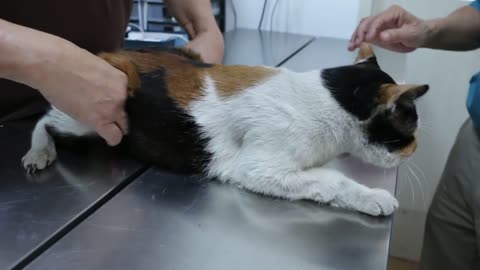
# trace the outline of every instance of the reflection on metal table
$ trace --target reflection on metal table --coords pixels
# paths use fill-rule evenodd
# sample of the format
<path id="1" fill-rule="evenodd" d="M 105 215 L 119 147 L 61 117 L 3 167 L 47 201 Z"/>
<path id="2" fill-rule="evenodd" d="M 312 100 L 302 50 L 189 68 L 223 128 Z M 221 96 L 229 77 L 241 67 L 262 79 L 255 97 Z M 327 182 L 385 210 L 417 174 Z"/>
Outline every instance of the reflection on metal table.
<path id="1" fill-rule="evenodd" d="M 374 218 L 359 213 L 342 210 L 305 201 L 291 202 L 262 196 L 245 191 L 229 184 L 221 184 L 211 180 L 175 175 L 152 168 L 125 189 L 30 264 L 28 269 L 64 268 L 97 269 L 364 269 L 369 270 L 386 269 L 392 217 Z M 288 60 L 289 55 L 283 55 L 283 60 L 267 61 L 248 56 L 245 52 L 252 52 L 245 43 L 243 49 L 237 51 L 232 44 L 226 47 L 227 54 L 231 57 L 226 59 L 226 63 L 233 64 L 232 58 L 239 59 L 243 58 L 245 62 L 256 64 L 257 60 L 272 65 L 285 62 L 284 66 L 298 71 L 352 63 L 355 55 L 346 51 L 347 41 L 319 38 Z M 328 165 L 337 167 L 347 175 L 368 186 L 385 188 L 393 193 L 395 189 L 396 170 L 383 170 L 365 164 L 353 158 L 348 157 L 333 161 Z M 260 40 L 247 41 L 243 37 L 235 43 L 249 42 L 255 43 Z M 256 31 L 251 31 L 250 36 L 261 39 Z M 306 38 L 303 44 L 310 42 Z"/>
<path id="2" fill-rule="evenodd" d="M 269 198 L 248 192 L 231 185 L 195 178 L 183 177 L 152 169 L 133 183 L 31 264 L 28 269 L 66 269 L 70 268 L 85 269 L 276 269 L 364 269 L 368 270 L 385 269 L 389 238 L 390 219 L 375 218 L 331 208 L 308 202 L 291 202 Z M 353 173 L 362 167 L 355 167 Z M 380 184 L 372 180 L 373 185 Z"/>
<path id="3" fill-rule="evenodd" d="M 0 140 L 2 152 L 0 167 L 0 269 L 5 269 L 19 262 L 23 264 L 47 247 L 81 219 L 94 209 L 96 204 L 105 199 L 138 173 L 142 169 L 141 165 L 100 146 L 90 146 L 79 152 L 59 151 L 59 160 L 50 168 L 36 176 L 30 176 L 26 174 L 20 162 L 21 158 L 29 148 L 30 135 L 34 124 L 34 120 L 0 125 Z"/>

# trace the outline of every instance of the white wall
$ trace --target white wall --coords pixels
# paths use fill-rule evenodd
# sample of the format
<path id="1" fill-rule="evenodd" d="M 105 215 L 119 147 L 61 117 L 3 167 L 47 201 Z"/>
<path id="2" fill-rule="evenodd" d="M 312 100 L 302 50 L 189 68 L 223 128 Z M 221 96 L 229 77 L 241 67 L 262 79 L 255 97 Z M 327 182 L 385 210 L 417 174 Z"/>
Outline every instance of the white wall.
<path id="1" fill-rule="evenodd" d="M 314 0 L 269 0 L 267 5 L 262 29 L 269 30 L 318 36 L 342 38 L 349 38 L 351 33 L 355 29 L 358 19 L 365 16 L 371 12 L 371 0 L 338 0 L 334 1 Z M 226 31 L 231 30 L 234 26 L 234 22 L 232 6 L 232 1 L 236 9 L 237 17 L 237 28 L 244 28 L 257 29 L 260 19 L 264 2 L 263 0 L 227 0 L 226 5 Z M 275 1 L 279 2 L 272 17 Z"/>
<path id="2" fill-rule="evenodd" d="M 409 165 L 415 172 L 415 177 L 407 166 L 402 166 L 399 171 L 399 178 L 397 186 L 397 194 L 401 207 L 395 218 L 391 251 L 392 255 L 418 261 L 422 244 L 425 218 L 427 210 L 446 161 L 450 149 L 460 126 L 467 117 L 467 112 L 465 108 L 465 100 L 468 88 L 468 82 L 471 76 L 480 69 L 480 51 L 466 52 L 453 52 L 437 51 L 422 49 L 410 54 L 406 55 L 405 78 L 408 83 L 429 83 L 432 89 L 418 104 L 419 114 L 424 123 L 424 128 L 420 133 L 420 141 L 418 150 L 411 161 L 417 166 Z M 446 16 L 455 9 L 467 4 L 467 1 L 453 0 L 424 0 L 420 1 L 396 0 L 374 0 L 373 12 L 376 13 L 387 8 L 393 4 L 399 4 L 419 17 L 424 18 L 432 18 Z M 410 180 L 414 183 L 414 198 L 411 190 Z M 424 191 L 424 198 L 423 200 L 420 185 Z M 420 184 L 416 183 L 416 175 L 418 177 Z"/>

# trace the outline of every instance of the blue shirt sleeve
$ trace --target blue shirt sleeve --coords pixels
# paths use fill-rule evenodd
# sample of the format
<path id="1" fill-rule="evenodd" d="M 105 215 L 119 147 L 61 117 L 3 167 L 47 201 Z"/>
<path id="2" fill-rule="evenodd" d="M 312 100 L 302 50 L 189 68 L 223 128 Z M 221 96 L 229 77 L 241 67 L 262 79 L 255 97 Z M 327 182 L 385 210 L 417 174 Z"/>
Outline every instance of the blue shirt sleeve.
<path id="1" fill-rule="evenodd" d="M 475 8 L 479 11 L 480 11 L 480 0 L 476 0 L 472 2 L 471 5 L 471 6 Z"/>

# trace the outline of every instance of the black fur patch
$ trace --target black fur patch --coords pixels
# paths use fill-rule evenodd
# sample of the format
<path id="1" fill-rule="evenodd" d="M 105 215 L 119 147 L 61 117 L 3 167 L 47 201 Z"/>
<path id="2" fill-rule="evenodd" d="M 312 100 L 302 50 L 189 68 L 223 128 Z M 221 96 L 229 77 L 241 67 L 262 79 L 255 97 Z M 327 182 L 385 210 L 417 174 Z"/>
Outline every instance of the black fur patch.
<path id="1" fill-rule="evenodd" d="M 347 111 L 361 120 L 365 120 L 369 118 L 377 105 L 377 99 L 380 86 L 384 84 L 395 84 L 394 80 L 387 74 L 375 66 L 375 64 L 365 62 L 360 64 L 327 69 L 323 70 L 321 76 L 324 84 L 341 106 Z"/>
<path id="2" fill-rule="evenodd" d="M 126 110 L 129 116 L 130 133 L 127 136 L 124 141 L 132 155 L 141 160 L 163 168 L 179 173 L 200 173 L 206 163 L 209 159 L 209 155 L 204 151 L 205 141 L 201 139 L 199 132 L 199 128 L 190 116 L 178 106 L 173 99 L 168 96 L 165 79 L 165 71 L 161 68 L 151 73 L 143 74 L 141 78 L 142 84 L 142 88 L 136 92 L 135 96 L 127 100 Z"/>
<path id="3" fill-rule="evenodd" d="M 382 84 L 395 84 L 394 80 L 387 74 L 381 70 L 374 56 L 366 61 L 355 65 L 333 68 L 324 70 L 321 74 L 324 84 L 343 109 L 355 116 L 360 120 L 367 120 L 375 110 L 379 104 L 378 99 Z M 392 152 L 400 150 L 413 142 L 418 118 L 415 107 L 414 100 L 417 97 L 410 97 L 408 93 L 398 99 L 395 105 L 395 109 L 386 109 L 377 114 L 371 121 L 365 129 L 369 143 L 385 146 L 388 151 Z"/>
<path id="4" fill-rule="evenodd" d="M 59 146 L 64 146 L 75 151 L 80 153 L 89 151 L 92 145 L 105 145 L 105 141 L 102 138 L 95 134 L 81 136 L 77 136 L 67 132 L 63 131 L 62 132 L 58 131 L 56 127 L 48 124 L 45 127 L 47 133 L 55 139 L 55 145 Z"/>
<path id="5" fill-rule="evenodd" d="M 371 123 L 367 126 L 367 131 L 369 143 L 382 145 L 386 147 L 389 152 L 393 152 L 401 149 L 409 145 L 414 139 L 413 132 L 407 134 L 406 132 L 402 132 L 403 127 L 394 127 L 399 124 L 397 119 L 395 119 L 394 113 L 390 111 L 384 111 L 373 118 Z"/>
<path id="6" fill-rule="evenodd" d="M 206 63 L 193 60 L 190 60 L 186 62 L 196 67 L 203 68 L 209 68 L 214 66 L 214 64 Z"/>

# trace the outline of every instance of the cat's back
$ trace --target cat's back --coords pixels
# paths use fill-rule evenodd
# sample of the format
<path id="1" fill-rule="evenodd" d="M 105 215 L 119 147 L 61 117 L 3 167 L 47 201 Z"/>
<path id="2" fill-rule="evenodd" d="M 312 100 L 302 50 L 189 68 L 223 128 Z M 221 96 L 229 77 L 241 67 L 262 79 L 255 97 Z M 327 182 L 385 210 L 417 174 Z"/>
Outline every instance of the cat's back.
<path id="1" fill-rule="evenodd" d="M 207 104 L 211 98 L 224 105 L 227 100 L 234 99 L 248 88 L 260 84 L 278 73 L 276 69 L 266 67 L 232 66 L 215 65 L 204 63 L 196 54 L 184 49 L 154 49 L 150 50 L 130 50 L 100 55 L 106 60 L 126 73 L 129 78 L 129 96 L 126 106 L 126 110 L 129 116 L 129 133 L 124 143 L 136 157 L 163 167 L 177 171 L 193 172 L 198 171 L 208 163 L 210 155 L 205 149 L 206 144 L 209 140 L 208 127 L 199 119 L 208 115 L 217 115 L 213 121 L 221 123 L 218 115 L 224 114 L 218 106 L 204 106 L 204 111 L 199 114 L 195 112 L 194 107 L 199 104 Z"/>

